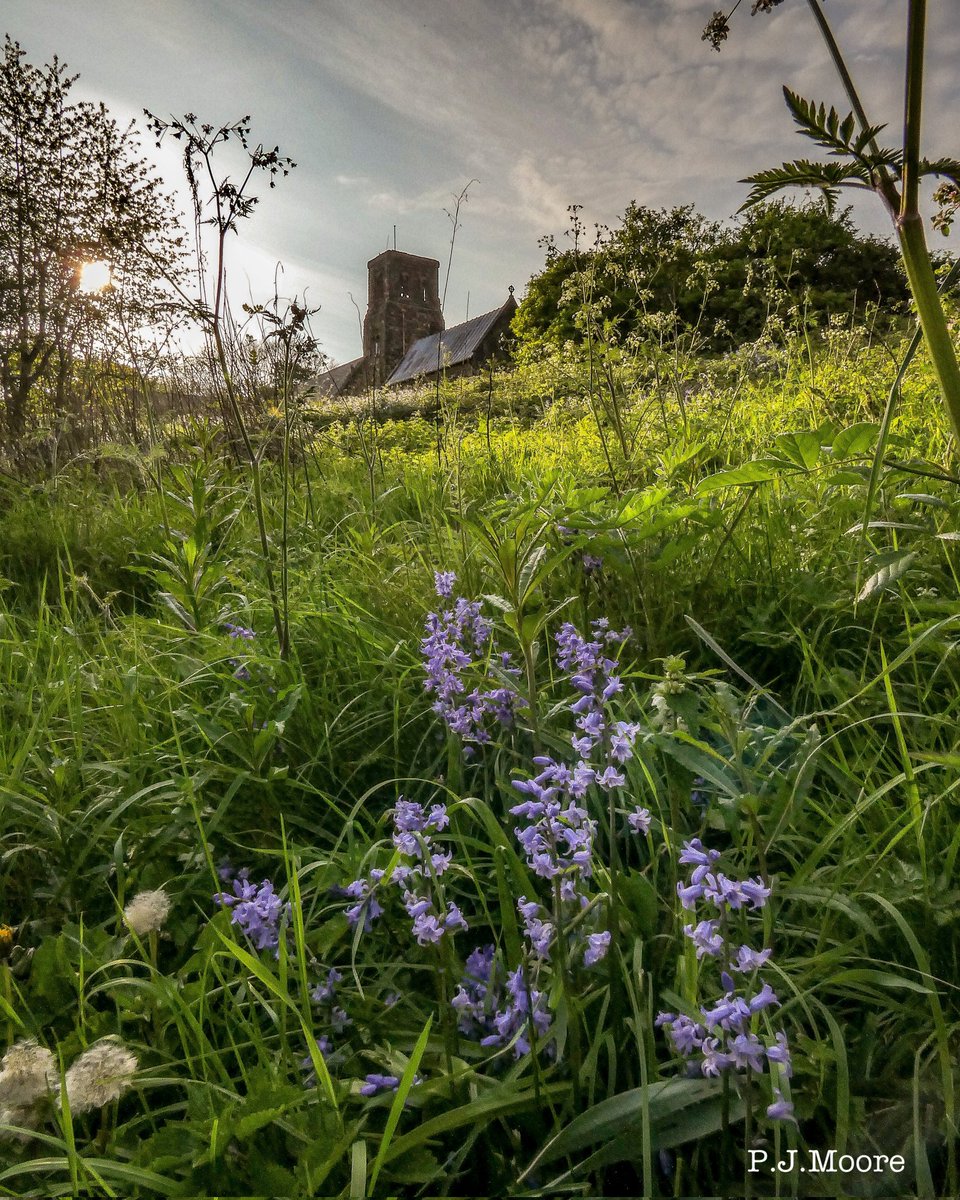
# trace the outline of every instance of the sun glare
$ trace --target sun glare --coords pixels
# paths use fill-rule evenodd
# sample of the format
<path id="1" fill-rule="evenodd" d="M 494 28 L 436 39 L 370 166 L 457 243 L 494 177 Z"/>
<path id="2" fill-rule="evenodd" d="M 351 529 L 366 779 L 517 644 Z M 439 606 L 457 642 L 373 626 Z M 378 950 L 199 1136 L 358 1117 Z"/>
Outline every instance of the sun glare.
<path id="1" fill-rule="evenodd" d="M 90 293 L 105 290 L 111 283 L 111 268 L 109 262 L 102 260 L 84 262 L 81 267 L 79 285 L 81 291 Z"/>

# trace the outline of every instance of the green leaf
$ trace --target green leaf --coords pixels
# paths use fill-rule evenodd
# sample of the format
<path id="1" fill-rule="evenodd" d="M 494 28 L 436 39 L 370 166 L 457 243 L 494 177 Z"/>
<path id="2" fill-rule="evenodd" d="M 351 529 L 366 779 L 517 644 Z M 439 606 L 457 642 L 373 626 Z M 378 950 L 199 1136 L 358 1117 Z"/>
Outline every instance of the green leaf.
<path id="1" fill-rule="evenodd" d="M 921 159 L 919 166 L 919 175 L 932 175 L 945 178 L 960 188 L 960 160 L 949 158 L 940 158 L 935 160 Z"/>
<path id="2" fill-rule="evenodd" d="M 922 493 L 901 493 L 894 497 L 898 500 L 906 500 L 912 503 L 929 505 L 943 510 L 950 511 L 950 506 L 941 498 L 932 494 Z"/>
<path id="3" fill-rule="evenodd" d="M 388 1162 L 404 1158 L 411 1149 L 429 1143 L 439 1135 L 453 1130 L 507 1118 L 528 1110 L 539 1111 L 543 1106 L 569 1093 L 569 1086 L 564 1083 L 541 1085 L 538 1093 L 532 1089 L 518 1093 L 514 1084 L 504 1082 L 497 1085 L 485 1094 L 466 1104 L 444 1112 L 438 1116 L 422 1122 L 417 1128 L 394 1141 L 386 1156 Z"/>
<path id="4" fill-rule="evenodd" d="M 596 1156 L 588 1160 L 592 1166 L 639 1157 L 640 1130 L 645 1108 L 649 1113 L 651 1144 L 655 1151 L 707 1136 L 722 1127 L 723 1080 L 677 1078 L 655 1082 L 609 1098 L 580 1114 L 547 1143 L 526 1169 L 521 1179 L 543 1165 L 574 1153 L 598 1142 L 605 1143 L 600 1152 L 602 1160 Z M 740 1121 L 744 1115 L 743 1103 L 734 1094 L 731 1098 L 730 1121 Z"/>
<path id="5" fill-rule="evenodd" d="M 870 173 L 858 163 L 823 163 L 800 159 L 784 163 L 779 167 L 766 170 L 740 180 L 753 185 L 746 201 L 739 207 L 741 212 L 752 206 L 764 201 L 777 192 L 789 187 L 815 187 L 823 192 L 828 212 L 832 213 L 835 208 L 840 187 L 847 186 L 870 188 Z"/>
<path id="6" fill-rule="evenodd" d="M 879 425 L 874 422 L 858 422 L 839 431 L 834 437 L 831 452 L 833 457 L 839 459 L 858 456 L 868 453 L 872 447 L 879 431 Z"/>
<path id="7" fill-rule="evenodd" d="M 832 106 L 828 111 L 824 105 L 809 101 L 784 86 L 783 92 L 786 103 L 801 132 L 835 155 L 848 155 L 859 160 L 872 163 L 877 156 L 865 160 L 863 152 L 886 126 L 869 126 L 860 131 L 855 140 L 856 120 L 852 112 L 842 119 Z M 895 151 L 884 151 L 883 155 L 893 155 Z"/>
<path id="8" fill-rule="evenodd" d="M 819 459 L 822 438 L 816 432 L 807 430 L 783 434 L 775 438 L 774 449 L 776 454 L 793 464 L 808 472 L 816 466 Z"/>
<path id="9" fill-rule="evenodd" d="M 696 494 L 703 495 L 729 487 L 742 487 L 767 482 L 778 477 L 782 470 L 781 465 L 769 460 L 754 460 L 737 467 L 714 474 L 702 480 L 697 487 Z"/>
<path id="10" fill-rule="evenodd" d="M 433 1018 L 431 1014 L 428 1018 L 408 1061 L 396 1092 L 370 1175 L 369 1192 L 373 1193 L 381 1169 L 385 1162 L 388 1151 L 409 1093 L 413 1085 L 417 1069 L 427 1047 Z"/>

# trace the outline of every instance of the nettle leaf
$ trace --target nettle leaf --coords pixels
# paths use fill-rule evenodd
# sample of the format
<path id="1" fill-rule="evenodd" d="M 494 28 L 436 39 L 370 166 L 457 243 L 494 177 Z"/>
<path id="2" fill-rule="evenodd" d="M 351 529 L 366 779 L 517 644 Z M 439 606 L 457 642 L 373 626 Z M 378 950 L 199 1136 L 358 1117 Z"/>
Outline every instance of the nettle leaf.
<path id="1" fill-rule="evenodd" d="M 900 556 L 884 566 L 867 580 L 857 597 L 858 602 L 892 585 L 908 571 L 917 557 L 917 552 L 910 552 Z"/>

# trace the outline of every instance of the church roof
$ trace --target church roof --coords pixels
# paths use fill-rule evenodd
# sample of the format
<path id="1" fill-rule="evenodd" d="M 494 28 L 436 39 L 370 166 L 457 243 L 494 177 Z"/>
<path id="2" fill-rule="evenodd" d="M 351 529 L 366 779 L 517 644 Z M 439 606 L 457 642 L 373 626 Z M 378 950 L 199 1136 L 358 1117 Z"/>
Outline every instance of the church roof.
<path id="1" fill-rule="evenodd" d="M 438 337 L 439 341 L 439 360 L 441 368 L 458 365 L 471 359 L 478 350 L 501 316 L 515 309 L 516 304 L 511 291 L 508 300 L 501 307 L 445 330 L 440 334 L 435 333 L 419 339 L 413 343 L 385 383 L 389 386 L 436 373 L 438 368 Z"/>
<path id="2" fill-rule="evenodd" d="M 364 359 L 360 357 L 345 363 L 336 365 L 321 372 L 315 381 L 316 392 L 322 396 L 337 396 L 346 389 L 352 380 L 354 375 L 363 363 Z"/>

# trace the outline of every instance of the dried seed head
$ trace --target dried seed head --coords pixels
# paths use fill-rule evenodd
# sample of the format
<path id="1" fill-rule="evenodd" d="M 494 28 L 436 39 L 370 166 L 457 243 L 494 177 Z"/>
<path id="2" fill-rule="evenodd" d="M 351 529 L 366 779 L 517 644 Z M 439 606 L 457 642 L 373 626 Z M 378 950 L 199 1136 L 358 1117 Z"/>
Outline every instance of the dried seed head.
<path id="1" fill-rule="evenodd" d="M 57 1076 L 56 1063 L 53 1054 L 34 1040 L 21 1040 L 10 1047 L 0 1062 L 0 1101 L 11 1108 L 29 1105 L 44 1095 L 54 1086 Z"/>
<path id="2" fill-rule="evenodd" d="M 138 1059 L 116 1037 L 107 1037 L 93 1044 L 75 1061 L 66 1074 L 66 1090 L 72 1112 L 78 1113 L 101 1107 L 117 1099 L 131 1085 L 138 1066 Z"/>
<path id="3" fill-rule="evenodd" d="M 158 890 L 139 892 L 126 907 L 123 914 L 125 922 L 132 932 L 139 936 L 160 930 L 168 917 L 171 907 L 171 899 L 164 890 Z"/>
<path id="4" fill-rule="evenodd" d="M 701 40 L 708 41 L 715 50 L 719 51 L 722 43 L 727 40 L 729 33 L 729 25 L 727 17 L 722 10 L 716 10 L 703 31 Z"/>

